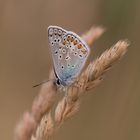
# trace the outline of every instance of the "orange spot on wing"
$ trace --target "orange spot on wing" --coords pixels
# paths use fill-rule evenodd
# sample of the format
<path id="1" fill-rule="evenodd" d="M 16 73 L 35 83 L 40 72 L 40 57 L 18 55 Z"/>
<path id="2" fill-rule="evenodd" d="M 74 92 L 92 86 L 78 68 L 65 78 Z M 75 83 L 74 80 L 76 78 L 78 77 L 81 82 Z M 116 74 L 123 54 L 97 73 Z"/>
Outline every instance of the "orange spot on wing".
<path id="1" fill-rule="evenodd" d="M 73 42 L 74 40 L 74 38 L 70 38 L 70 41 Z"/>
<path id="2" fill-rule="evenodd" d="M 83 46 L 80 44 L 78 44 L 77 47 L 79 49 L 81 49 Z"/>
<path id="3" fill-rule="evenodd" d="M 66 41 L 65 41 L 61 44 L 66 45 Z"/>
<path id="4" fill-rule="evenodd" d="M 70 41 L 70 38 L 68 36 L 67 41 Z"/>
<path id="5" fill-rule="evenodd" d="M 73 44 L 76 45 L 79 43 L 76 41 L 74 41 Z"/>

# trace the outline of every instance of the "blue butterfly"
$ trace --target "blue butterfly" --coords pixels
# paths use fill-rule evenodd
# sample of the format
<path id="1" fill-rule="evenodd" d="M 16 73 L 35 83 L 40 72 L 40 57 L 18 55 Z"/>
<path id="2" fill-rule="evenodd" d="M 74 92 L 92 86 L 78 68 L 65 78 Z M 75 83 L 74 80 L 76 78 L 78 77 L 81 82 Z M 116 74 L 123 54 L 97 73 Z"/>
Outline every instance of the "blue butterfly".
<path id="1" fill-rule="evenodd" d="M 49 26 L 48 29 L 48 36 L 50 49 L 52 56 L 53 61 L 54 71 L 56 77 L 56 81 L 57 85 L 60 85 L 64 87 L 69 86 L 75 82 L 75 80 L 79 75 L 84 66 L 90 52 L 90 50 L 88 46 L 78 35 L 73 32 L 64 30 L 63 28 L 56 26 Z"/>

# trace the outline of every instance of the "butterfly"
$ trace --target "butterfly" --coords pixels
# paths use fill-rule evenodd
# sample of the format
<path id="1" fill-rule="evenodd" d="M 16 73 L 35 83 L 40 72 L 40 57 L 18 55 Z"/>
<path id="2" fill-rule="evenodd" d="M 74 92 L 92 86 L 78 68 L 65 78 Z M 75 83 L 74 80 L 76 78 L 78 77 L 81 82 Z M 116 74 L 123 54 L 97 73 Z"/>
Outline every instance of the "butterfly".
<path id="1" fill-rule="evenodd" d="M 71 31 L 68 31 L 60 27 L 56 26 L 49 26 L 48 29 L 48 34 L 49 46 L 51 53 L 53 61 L 54 72 L 56 77 L 56 81 L 57 85 L 60 85 L 64 87 L 72 85 L 75 81 L 75 80 L 79 75 L 84 66 L 87 59 L 89 55 L 90 51 L 90 50 L 87 44 L 75 33 Z"/>

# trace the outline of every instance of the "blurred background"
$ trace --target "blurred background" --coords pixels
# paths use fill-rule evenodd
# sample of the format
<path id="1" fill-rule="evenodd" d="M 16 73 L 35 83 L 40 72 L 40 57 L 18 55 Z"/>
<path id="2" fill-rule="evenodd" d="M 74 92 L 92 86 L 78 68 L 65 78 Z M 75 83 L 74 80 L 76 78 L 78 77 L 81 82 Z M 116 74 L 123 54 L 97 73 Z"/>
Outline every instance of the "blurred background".
<path id="1" fill-rule="evenodd" d="M 49 25 L 58 25 L 64 28 L 75 32 L 80 35 L 94 25 L 99 25 L 103 26 L 107 29 L 103 36 L 92 45 L 92 50 L 90 60 L 94 59 L 119 40 L 127 38 L 131 41 L 131 45 L 128 50 L 127 54 L 107 73 L 105 78 L 99 86 L 84 96 L 80 110 L 74 117 L 67 121 L 55 136 L 53 140 L 83 140 L 87 139 L 104 140 L 140 140 L 140 58 L 140 41 L 139 37 L 140 29 L 140 1 L 138 0 L 87 0 L 70 0 L 72 1 L 63 0 L 0 0 L 0 133 L 0 140 L 7 140 L 13 138 L 13 133 L 16 123 L 18 122 L 24 111 L 30 111 L 32 101 L 39 91 L 39 88 L 32 88 L 33 85 L 40 82 L 48 77 L 49 71 L 52 65 L 52 62 L 48 48 L 47 30 L 46 30 Z"/>

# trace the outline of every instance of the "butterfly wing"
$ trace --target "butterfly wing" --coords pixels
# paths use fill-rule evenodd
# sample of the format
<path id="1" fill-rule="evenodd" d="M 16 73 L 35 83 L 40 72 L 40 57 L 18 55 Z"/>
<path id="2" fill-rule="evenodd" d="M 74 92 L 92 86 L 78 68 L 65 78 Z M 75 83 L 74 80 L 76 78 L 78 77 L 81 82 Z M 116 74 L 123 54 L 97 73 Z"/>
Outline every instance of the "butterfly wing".
<path id="1" fill-rule="evenodd" d="M 74 82 L 74 78 L 76 78 L 80 73 L 86 61 L 90 51 L 89 48 L 83 40 L 76 34 L 65 30 L 60 27 L 56 26 L 49 26 L 48 30 L 49 42 L 51 50 L 54 66 L 55 71 L 59 79 L 61 84 L 65 86 L 72 84 Z"/>

